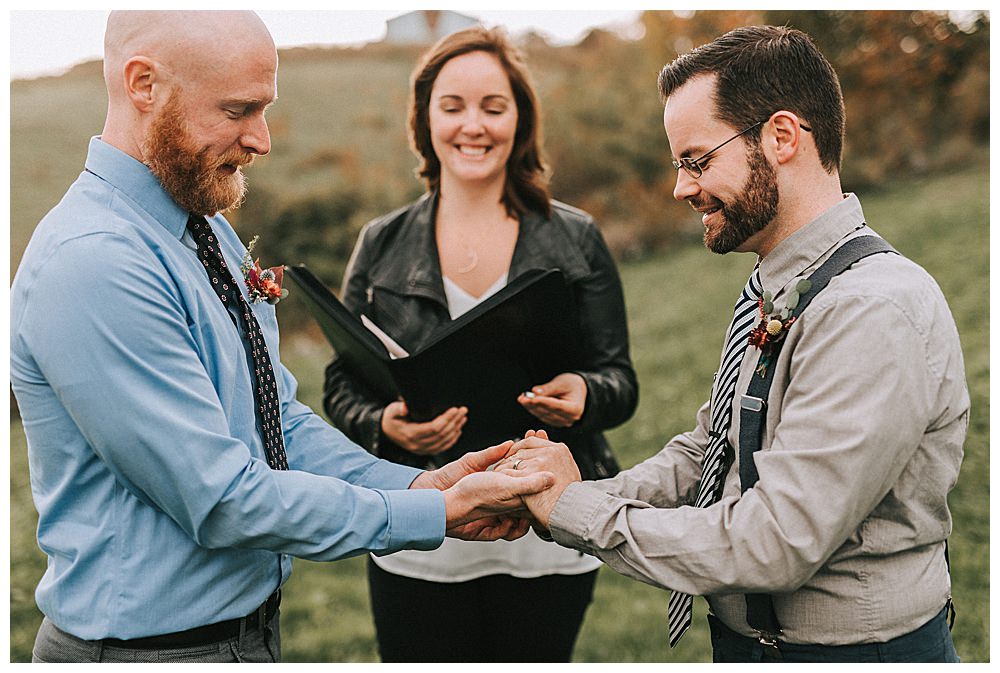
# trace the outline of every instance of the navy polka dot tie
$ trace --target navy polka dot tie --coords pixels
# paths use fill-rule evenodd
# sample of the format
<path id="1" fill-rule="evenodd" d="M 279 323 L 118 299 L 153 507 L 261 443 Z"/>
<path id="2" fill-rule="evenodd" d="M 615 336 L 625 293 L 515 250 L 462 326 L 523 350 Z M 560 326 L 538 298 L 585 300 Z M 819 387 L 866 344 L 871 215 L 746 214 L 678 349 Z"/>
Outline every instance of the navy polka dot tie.
<path id="1" fill-rule="evenodd" d="M 263 335 L 258 322 L 228 268 L 213 231 L 205 218 L 192 215 L 186 223 L 197 244 L 198 257 L 206 269 L 210 281 L 216 293 L 227 308 L 234 307 L 241 317 L 245 331 L 244 342 L 252 362 L 255 408 L 268 464 L 272 469 L 287 470 L 288 466 L 281 429 L 280 408 L 274 372 Z"/>

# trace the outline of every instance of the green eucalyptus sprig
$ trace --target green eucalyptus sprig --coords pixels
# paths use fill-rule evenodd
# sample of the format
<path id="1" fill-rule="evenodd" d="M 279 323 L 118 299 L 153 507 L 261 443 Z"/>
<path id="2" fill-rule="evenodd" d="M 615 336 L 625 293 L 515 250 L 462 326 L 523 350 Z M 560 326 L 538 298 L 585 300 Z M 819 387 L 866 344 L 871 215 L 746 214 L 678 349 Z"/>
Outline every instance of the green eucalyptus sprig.
<path id="1" fill-rule="evenodd" d="M 751 332 L 749 338 L 750 344 L 762 351 L 763 356 L 756 371 L 763 377 L 766 373 L 777 343 L 781 341 L 796 319 L 792 314 L 798 305 L 802 295 L 809 291 L 812 286 L 810 279 L 800 279 L 785 297 L 785 306 L 775 315 L 774 296 L 772 292 L 765 290 L 758 302 L 761 317 L 761 321 Z"/>

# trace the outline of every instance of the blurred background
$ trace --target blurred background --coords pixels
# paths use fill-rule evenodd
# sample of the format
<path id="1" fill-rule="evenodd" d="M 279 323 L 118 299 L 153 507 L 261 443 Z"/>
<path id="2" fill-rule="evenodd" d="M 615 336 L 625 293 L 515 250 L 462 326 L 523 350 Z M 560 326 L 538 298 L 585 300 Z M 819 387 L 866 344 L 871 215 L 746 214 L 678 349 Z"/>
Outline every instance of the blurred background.
<path id="1" fill-rule="evenodd" d="M 840 75 L 847 108 L 847 135 L 842 176 L 845 190 L 859 192 L 870 225 L 937 278 L 956 316 L 963 342 L 974 411 L 961 479 L 950 500 L 955 520 L 952 557 L 959 616 L 954 635 L 964 661 L 989 660 L 989 355 L 989 12 L 982 11 L 762 11 L 495 12 L 443 11 L 387 12 L 373 30 L 371 12 L 311 12 L 315 43 L 336 39 L 345 44 L 279 48 L 279 100 L 268 113 L 273 149 L 248 171 L 251 192 L 242 208 L 228 215 L 245 241 L 260 234 L 257 251 L 265 265 L 306 263 L 335 290 L 360 228 L 371 218 L 402 206 L 422 192 L 405 127 L 409 75 L 421 53 L 439 36 L 474 23 L 507 26 L 522 47 L 538 88 L 553 196 L 592 213 L 620 264 L 641 391 L 636 417 L 609 435 L 624 467 L 655 453 L 670 436 L 688 429 L 708 390 L 731 305 L 754 261 L 745 255 L 713 256 L 701 247 L 701 224 L 687 206 L 671 199 L 674 177 L 655 80 L 662 64 L 734 27 L 756 23 L 787 24 L 810 33 Z M 89 136 L 100 134 L 107 105 L 99 59 L 52 76 L 13 69 L 10 91 L 10 278 L 35 226 L 81 172 Z M 291 661 L 377 661 L 361 558 L 329 564 L 298 562 L 281 609 L 285 659 Z M 708 633 L 703 623 L 672 652 L 666 645 L 666 592 L 628 580 L 602 568 L 595 598 L 577 645 L 575 661 L 709 661 Z M 40 617 L 31 595 L 46 562 L 34 541 L 35 516 L 28 484 L 26 449 L 15 402 L 11 396 L 11 660 L 27 661 Z M 282 359 L 300 379 L 302 400 L 319 410 L 322 369 L 332 353 L 293 293 L 277 307 L 282 329 Z M 23 50 L 46 51 L 44 24 L 60 12 L 12 12 L 16 26 L 33 20 L 38 32 L 13 32 L 12 59 Z M 293 12 L 260 12 L 281 46 L 278 24 L 308 19 Z M 337 39 L 334 27 L 352 29 Z"/>

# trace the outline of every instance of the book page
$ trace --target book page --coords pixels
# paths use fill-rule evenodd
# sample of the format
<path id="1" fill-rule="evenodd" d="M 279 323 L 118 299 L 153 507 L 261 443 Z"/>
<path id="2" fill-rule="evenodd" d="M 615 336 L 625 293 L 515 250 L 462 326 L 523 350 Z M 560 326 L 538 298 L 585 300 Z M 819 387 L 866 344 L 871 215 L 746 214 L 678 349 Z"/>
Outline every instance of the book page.
<path id="1" fill-rule="evenodd" d="M 409 353 L 365 315 L 361 314 L 361 320 L 363 325 L 382 342 L 392 359 L 408 357 Z"/>

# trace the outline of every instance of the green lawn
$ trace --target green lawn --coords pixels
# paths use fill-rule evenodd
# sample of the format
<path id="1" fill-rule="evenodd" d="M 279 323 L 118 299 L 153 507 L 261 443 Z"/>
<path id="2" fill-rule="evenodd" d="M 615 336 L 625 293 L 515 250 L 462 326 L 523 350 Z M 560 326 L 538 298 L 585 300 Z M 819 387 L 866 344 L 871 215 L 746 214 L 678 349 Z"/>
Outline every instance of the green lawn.
<path id="1" fill-rule="evenodd" d="M 989 660 L 989 300 L 989 214 L 988 169 L 985 161 L 966 172 L 900 183 L 891 190 L 862 198 L 869 223 L 903 253 L 922 264 L 937 278 L 954 312 L 962 338 L 973 411 L 962 474 L 950 501 L 956 524 L 951 549 L 958 617 L 953 634 L 962 660 L 982 662 Z M 633 355 L 641 386 L 640 404 L 634 418 L 609 436 L 625 467 L 657 451 L 672 435 L 690 429 L 695 411 L 706 395 L 734 298 L 753 264 L 749 255 L 714 256 L 694 244 L 686 249 L 621 267 L 629 313 Z M 363 557 L 327 564 L 297 562 L 282 605 L 283 648 L 286 661 L 368 662 L 377 660 L 367 597 Z M 575 650 L 576 662 L 636 662 L 709 661 L 710 656 L 703 601 L 696 601 L 695 627 L 675 652 L 666 647 L 666 592 L 601 570 L 595 597 Z M 11 422 L 11 660 L 26 662 L 40 617 L 31 597 L 45 561 L 34 542 L 35 516 L 27 483 L 26 445 L 19 424 Z M 329 352 L 325 346 L 286 336 L 283 357 L 300 379 L 302 400 L 319 409 L 321 372 Z"/>

